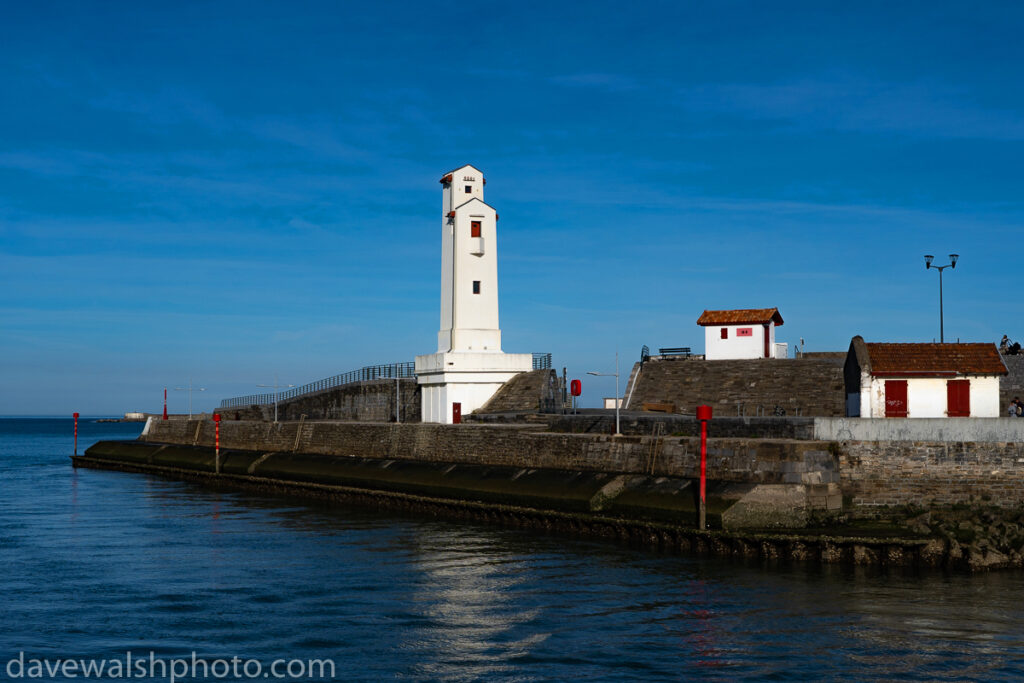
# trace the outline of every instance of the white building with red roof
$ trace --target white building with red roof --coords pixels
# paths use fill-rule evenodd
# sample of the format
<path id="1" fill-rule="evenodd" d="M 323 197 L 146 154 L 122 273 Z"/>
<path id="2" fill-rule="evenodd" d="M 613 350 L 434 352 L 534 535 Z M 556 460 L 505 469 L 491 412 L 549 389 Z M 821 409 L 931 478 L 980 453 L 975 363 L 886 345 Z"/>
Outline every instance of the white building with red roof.
<path id="1" fill-rule="evenodd" d="M 775 343 L 775 328 L 783 324 L 783 320 L 777 308 L 704 311 L 696 323 L 705 329 L 705 360 L 722 360 L 772 358 L 786 358 L 788 345 Z"/>
<path id="2" fill-rule="evenodd" d="M 867 343 L 858 335 L 852 339 L 844 369 L 847 400 L 847 417 L 882 418 L 1001 417 L 999 378 L 1008 371 L 994 343 Z"/>

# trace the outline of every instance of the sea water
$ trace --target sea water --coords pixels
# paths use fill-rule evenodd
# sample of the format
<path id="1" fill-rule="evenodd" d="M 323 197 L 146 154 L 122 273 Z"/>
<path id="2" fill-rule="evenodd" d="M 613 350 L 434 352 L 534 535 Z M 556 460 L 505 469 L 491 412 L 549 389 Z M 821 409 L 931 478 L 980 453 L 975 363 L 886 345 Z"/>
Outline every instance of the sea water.
<path id="1" fill-rule="evenodd" d="M 564 680 L 811 679 L 1016 680 L 1024 677 L 1024 572 L 973 575 L 756 563 L 646 551 L 605 542 L 183 483 L 147 475 L 71 468 L 72 422 L 67 419 L 0 419 L 0 677 L 23 681 L 51 666 L 44 680 L 72 680 L 53 666 L 105 663 L 104 680 L 124 680 L 130 666 L 135 679 L 169 680 L 159 665 L 190 661 L 196 666 L 179 680 L 269 680 Z M 99 439 L 135 439 L 142 425 L 80 421 L 79 452 Z M 334 669 L 312 670 L 313 661 L 328 662 Z"/>

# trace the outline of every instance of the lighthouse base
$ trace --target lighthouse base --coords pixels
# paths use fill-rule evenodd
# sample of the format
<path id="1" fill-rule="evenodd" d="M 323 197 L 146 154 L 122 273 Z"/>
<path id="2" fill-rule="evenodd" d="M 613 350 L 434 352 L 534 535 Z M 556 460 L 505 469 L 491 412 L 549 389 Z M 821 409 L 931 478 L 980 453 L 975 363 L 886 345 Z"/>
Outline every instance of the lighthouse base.
<path id="1" fill-rule="evenodd" d="M 502 385 L 517 374 L 532 370 L 532 354 L 507 354 L 500 352 L 462 352 L 456 351 L 417 356 L 415 360 L 415 369 L 418 382 L 421 386 L 422 422 L 451 424 L 453 420 L 453 404 L 461 403 L 461 414 L 468 414 L 480 407 L 495 394 Z"/>

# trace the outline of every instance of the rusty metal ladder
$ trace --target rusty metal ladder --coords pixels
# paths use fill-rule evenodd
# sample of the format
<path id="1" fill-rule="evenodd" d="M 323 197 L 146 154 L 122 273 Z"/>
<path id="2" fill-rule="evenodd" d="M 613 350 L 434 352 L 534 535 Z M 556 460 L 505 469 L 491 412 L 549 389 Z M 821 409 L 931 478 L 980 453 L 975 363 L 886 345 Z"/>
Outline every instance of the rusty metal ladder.
<path id="1" fill-rule="evenodd" d="M 645 473 L 653 475 L 657 460 L 663 449 L 665 430 L 665 424 L 661 421 L 653 423 L 652 428 L 647 460 L 644 469 Z"/>

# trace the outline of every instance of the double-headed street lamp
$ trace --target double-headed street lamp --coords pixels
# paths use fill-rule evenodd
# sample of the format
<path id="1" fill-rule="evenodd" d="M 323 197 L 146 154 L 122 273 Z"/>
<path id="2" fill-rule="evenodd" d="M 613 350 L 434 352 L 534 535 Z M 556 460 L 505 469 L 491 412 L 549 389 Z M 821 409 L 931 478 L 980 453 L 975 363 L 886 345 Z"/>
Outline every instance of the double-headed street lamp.
<path id="1" fill-rule="evenodd" d="M 943 297 L 942 272 L 945 268 L 951 268 L 955 269 L 959 256 L 958 254 L 949 254 L 950 263 L 942 266 L 933 265 L 934 255 L 925 255 L 926 269 L 936 268 L 939 272 L 940 317 L 940 343 L 944 343 Z"/>
<path id="2" fill-rule="evenodd" d="M 192 395 L 194 391 L 201 392 L 207 390 L 204 388 L 193 387 L 192 381 L 190 377 L 189 383 L 187 387 L 175 387 L 174 391 L 188 391 L 188 401 L 189 419 L 191 422 L 192 416 Z M 166 406 L 165 408 L 165 416 L 166 414 Z M 166 400 L 166 393 L 165 395 L 165 402 Z"/>
<path id="3" fill-rule="evenodd" d="M 620 406 L 621 400 L 619 396 L 619 367 L 618 354 L 616 351 L 615 358 L 615 373 L 587 372 L 588 375 L 599 376 L 615 376 L 615 412 L 616 418 L 615 435 L 621 435 L 620 428 Z"/>

